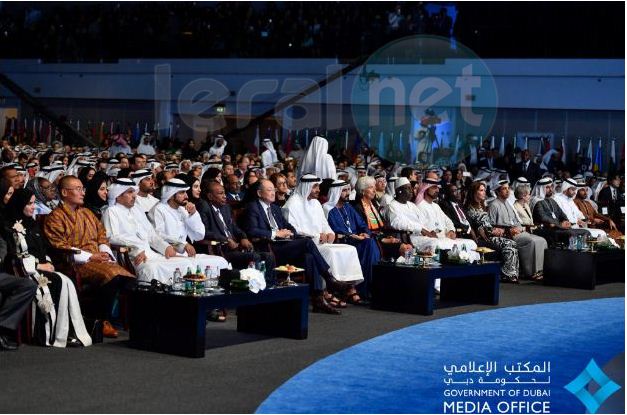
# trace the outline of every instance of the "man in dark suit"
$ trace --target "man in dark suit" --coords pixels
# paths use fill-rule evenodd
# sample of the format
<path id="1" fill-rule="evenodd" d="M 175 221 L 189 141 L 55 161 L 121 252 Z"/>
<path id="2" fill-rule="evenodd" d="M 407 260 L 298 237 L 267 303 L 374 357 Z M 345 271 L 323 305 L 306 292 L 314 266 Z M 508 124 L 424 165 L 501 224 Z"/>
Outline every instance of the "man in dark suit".
<path id="1" fill-rule="evenodd" d="M 241 185 L 238 177 L 234 174 L 227 176 L 225 181 L 226 197 L 227 201 L 231 202 L 231 201 L 235 202 L 244 200 L 243 199 L 244 194 L 241 191 Z"/>
<path id="2" fill-rule="evenodd" d="M 205 239 L 219 241 L 224 243 L 222 250 L 223 255 L 235 268 L 240 269 L 246 268 L 251 261 L 265 261 L 266 269 L 266 280 L 268 285 L 272 285 L 275 281 L 274 275 L 275 261 L 274 257 L 271 253 L 261 252 L 252 252 L 253 246 L 246 235 L 236 224 L 233 220 L 231 209 L 227 202 L 224 186 L 215 181 L 205 181 L 201 193 L 208 200 L 202 199 L 196 205 L 205 228 Z"/>
<path id="3" fill-rule="evenodd" d="M 10 337 L 14 337 L 17 328 L 24 314 L 31 303 L 36 293 L 37 286 L 30 278 L 20 278 L 4 273 L 0 273 L 0 351 L 13 350 L 17 349 L 17 343 L 11 341 Z M 7 252 L 6 242 L 0 237 L 0 265 L 5 259 Z"/>
<path id="4" fill-rule="evenodd" d="M 330 267 L 321 255 L 313 241 L 308 238 L 292 239 L 298 236 L 295 229 L 283 216 L 280 208 L 274 204 L 275 198 L 275 188 L 270 180 L 264 179 L 259 181 L 257 193 L 257 199 L 247 205 L 245 215 L 245 229 L 249 237 L 270 241 L 270 245 L 278 263 L 283 264 L 287 263 L 302 266 L 305 270 L 305 274 L 312 287 L 313 301 L 313 311 L 331 314 L 340 314 L 339 310 L 332 307 L 324 298 L 325 278 L 331 278 L 329 271 Z"/>
<path id="5" fill-rule="evenodd" d="M 599 207 L 599 212 L 610 217 L 624 232 L 624 219 L 624 208 L 625 204 L 624 195 L 620 191 L 620 187 L 621 179 L 619 174 L 611 174 L 608 178 L 608 186 L 602 189 L 599 193 L 597 202 Z"/>
<path id="6" fill-rule="evenodd" d="M 453 223 L 458 237 L 463 237 L 467 238 L 472 237 L 472 229 L 464 212 L 463 213 L 460 189 L 458 189 L 457 185 L 453 183 L 450 183 L 444 187 L 444 194 L 442 199 L 437 203 L 448 218 L 449 217 Z"/>
<path id="7" fill-rule="evenodd" d="M 533 186 L 540 177 L 541 175 L 540 167 L 535 163 L 531 159 L 530 155 L 529 150 L 523 150 L 521 154 L 522 160 L 521 162 L 516 164 L 516 167 L 514 177 L 525 177 Z"/>

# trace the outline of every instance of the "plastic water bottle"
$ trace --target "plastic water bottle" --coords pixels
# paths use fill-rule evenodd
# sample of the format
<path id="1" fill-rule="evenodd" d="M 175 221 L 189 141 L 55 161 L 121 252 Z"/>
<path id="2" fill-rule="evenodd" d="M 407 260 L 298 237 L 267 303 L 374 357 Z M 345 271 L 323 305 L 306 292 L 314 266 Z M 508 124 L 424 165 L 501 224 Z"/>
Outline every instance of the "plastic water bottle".
<path id="1" fill-rule="evenodd" d="M 265 261 L 260 261 L 259 266 L 259 270 L 265 277 L 266 270 L 266 266 Z"/>
<path id="2" fill-rule="evenodd" d="M 582 250 L 583 248 L 583 243 L 582 239 L 583 239 L 582 235 L 578 235 L 577 238 L 577 242 L 576 247 L 578 251 Z"/>
<path id="3" fill-rule="evenodd" d="M 179 268 L 176 268 L 173 277 L 172 289 L 175 291 L 182 291 L 183 288 L 182 283 L 182 276 L 181 272 Z"/>
<path id="4" fill-rule="evenodd" d="M 405 252 L 404 257 L 406 266 L 407 265 L 411 265 L 412 253 L 412 249 L 407 249 Z"/>
<path id="5" fill-rule="evenodd" d="M 436 262 L 440 262 L 440 250 L 438 246 L 436 245 L 434 252 L 434 255 L 433 260 Z"/>

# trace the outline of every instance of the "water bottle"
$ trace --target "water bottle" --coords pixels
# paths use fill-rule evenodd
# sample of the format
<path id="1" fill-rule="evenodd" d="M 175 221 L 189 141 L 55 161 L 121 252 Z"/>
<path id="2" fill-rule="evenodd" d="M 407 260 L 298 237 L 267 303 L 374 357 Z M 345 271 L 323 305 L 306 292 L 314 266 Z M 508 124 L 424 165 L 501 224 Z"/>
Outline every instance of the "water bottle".
<path id="1" fill-rule="evenodd" d="M 440 262 L 440 250 L 438 246 L 436 245 L 434 252 L 434 255 L 433 260 L 436 262 Z"/>
<path id="2" fill-rule="evenodd" d="M 265 261 L 260 261 L 259 266 L 259 270 L 264 276 L 265 278 L 266 270 L 266 266 Z"/>
<path id="3" fill-rule="evenodd" d="M 412 251 L 411 249 L 407 249 L 405 252 L 404 257 L 406 266 L 411 264 L 412 255 Z"/>
<path id="4" fill-rule="evenodd" d="M 571 250 L 575 250 L 576 248 L 575 238 L 574 236 L 570 236 L 569 238 L 569 242 L 568 249 Z"/>
<path id="5" fill-rule="evenodd" d="M 577 241 L 576 246 L 577 250 L 579 251 L 583 249 L 582 235 L 578 235 L 577 237 Z"/>
<path id="6" fill-rule="evenodd" d="M 196 270 L 196 275 L 199 275 L 200 277 L 201 273 L 201 268 L 199 264 L 198 263 Z"/>
<path id="7" fill-rule="evenodd" d="M 180 291 L 183 289 L 182 284 L 182 276 L 181 272 L 179 268 L 176 268 L 174 273 L 173 276 L 173 280 L 172 289 L 175 291 Z"/>

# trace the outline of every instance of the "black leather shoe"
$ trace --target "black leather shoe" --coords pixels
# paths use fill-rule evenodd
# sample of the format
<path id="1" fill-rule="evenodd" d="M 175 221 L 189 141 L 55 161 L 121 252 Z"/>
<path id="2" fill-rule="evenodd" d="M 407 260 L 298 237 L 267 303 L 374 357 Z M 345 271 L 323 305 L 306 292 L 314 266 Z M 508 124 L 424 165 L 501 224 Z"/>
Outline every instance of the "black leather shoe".
<path id="1" fill-rule="evenodd" d="M 0 335 L 0 351 L 11 351 L 15 350 L 19 347 L 16 343 L 12 342 L 4 335 Z"/>
<path id="2" fill-rule="evenodd" d="M 83 347 L 83 345 L 81 341 L 76 338 L 69 337 L 67 340 L 66 345 L 66 347 L 71 348 L 78 348 Z"/>
<path id="3" fill-rule="evenodd" d="M 321 296 L 314 298 L 312 305 L 312 312 L 317 313 L 321 313 L 339 315 L 341 314 L 341 311 L 333 307 Z"/>

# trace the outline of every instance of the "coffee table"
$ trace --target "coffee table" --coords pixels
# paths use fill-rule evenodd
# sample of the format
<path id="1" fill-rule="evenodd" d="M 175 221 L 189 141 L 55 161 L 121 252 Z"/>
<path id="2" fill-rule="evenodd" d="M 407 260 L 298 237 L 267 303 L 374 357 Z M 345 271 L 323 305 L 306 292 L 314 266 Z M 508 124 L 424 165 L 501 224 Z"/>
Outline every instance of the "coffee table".
<path id="1" fill-rule="evenodd" d="M 263 290 L 256 294 L 248 291 L 199 296 L 159 293 L 151 291 L 135 290 L 130 294 L 129 315 L 129 338 L 131 347 L 164 353 L 190 357 L 205 357 L 205 327 L 207 314 L 211 309 L 237 308 L 237 331 L 298 339 L 306 339 L 308 334 L 309 287 L 305 283 L 294 286 L 271 288 Z"/>
<path id="2" fill-rule="evenodd" d="M 500 262 L 487 262 L 479 265 L 443 265 L 439 267 L 432 267 L 423 268 L 416 266 L 407 266 L 403 264 L 381 263 L 373 266 L 373 276 L 371 293 L 372 297 L 371 306 L 375 309 L 394 311 L 416 314 L 432 315 L 435 301 L 434 284 L 435 279 L 441 278 L 440 301 L 459 301 L 493 305 L 497 305 L 499 300 Z"/>

